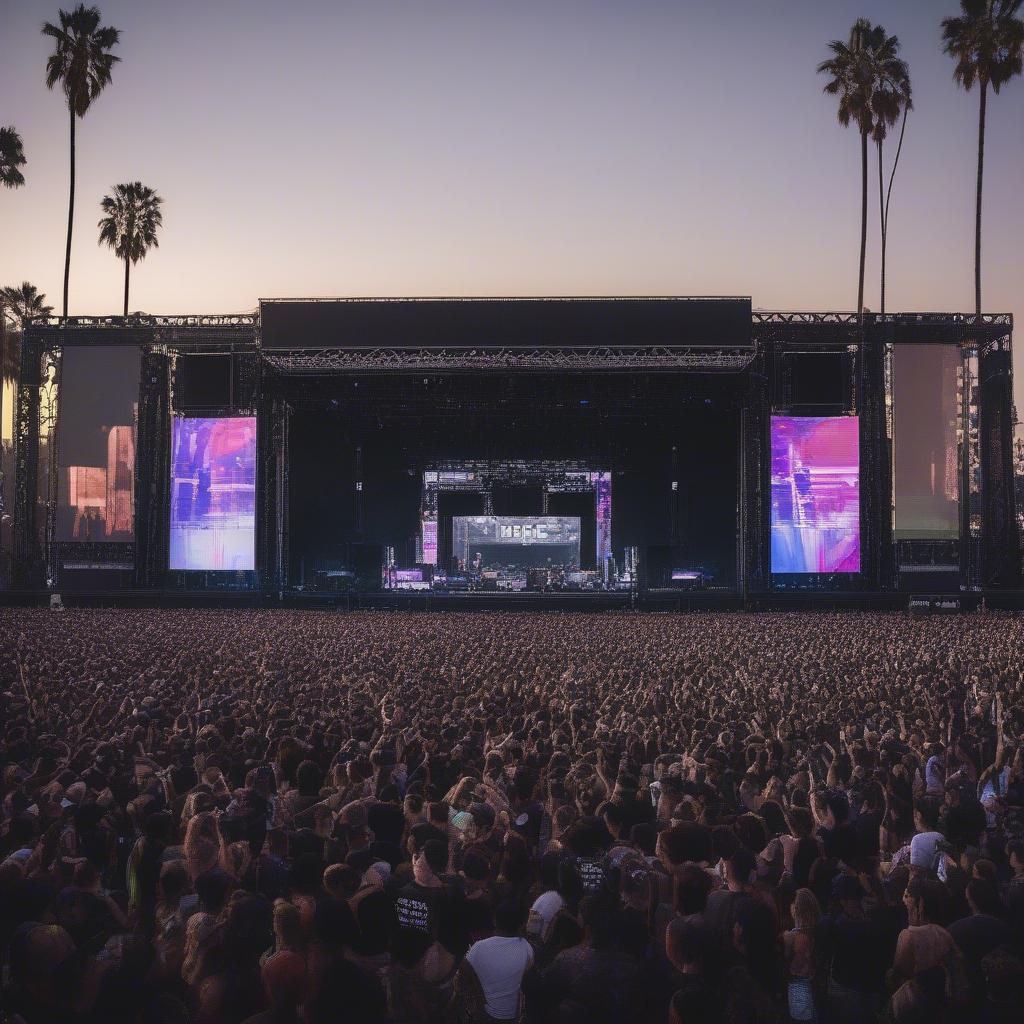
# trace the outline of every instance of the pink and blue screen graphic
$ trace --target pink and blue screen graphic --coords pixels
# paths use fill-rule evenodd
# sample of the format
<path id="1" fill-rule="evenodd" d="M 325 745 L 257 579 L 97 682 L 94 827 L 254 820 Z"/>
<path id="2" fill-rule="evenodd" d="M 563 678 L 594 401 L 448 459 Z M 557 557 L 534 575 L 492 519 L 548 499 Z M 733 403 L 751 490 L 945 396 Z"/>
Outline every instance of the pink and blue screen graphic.
<path id="1" fill-rule="evenodd" d="M 173 420 L 172 450 L 169 567 L 173 570 L 222 571 L 252 571 L 255 567 L 256 421 L 254 417 L 230 417 L 208 418 L 180 417 Z"/>
<path id="2" fill-rule="evenodd" d="M 771 573 L 779 574 L 830 573 L 855 573 L 860 571 L 859 433 L 857 417 L 771 417 Z"/>

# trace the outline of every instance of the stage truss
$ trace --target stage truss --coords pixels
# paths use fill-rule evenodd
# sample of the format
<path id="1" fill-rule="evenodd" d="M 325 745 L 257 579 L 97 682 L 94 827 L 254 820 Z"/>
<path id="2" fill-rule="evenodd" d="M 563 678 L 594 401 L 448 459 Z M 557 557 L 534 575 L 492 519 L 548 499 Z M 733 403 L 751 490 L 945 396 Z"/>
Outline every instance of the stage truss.
<path id="1" fill-rule="evenodd" d="M 559 371 L 648 370 L 682 370 L 712 372 L 740 372 L 748 366 L 754 355 L 750 347 L 720 348 L 655 346 L 651 347 L 545 348 L 438 348 L 405 349 L 401 348 L 263 351 L 263 359 L 276 370 L 292 375 L 316 375 L 374 371 L 523 370 Z"/>
<path id="2" fill-rule="evenodd" d="M 786 400 L 779 383 L 780 360 L 786 352 L 846 351 L 857 364 L 844 411 L 857 412 L 862 422 L 864 588 L 885 590 L 893 586 L 890 384 L 892 347 L 902 343 L 957 344 L 961 352 L 961 463 L 962 480 L 961 569 L 965 584 L 985 588 L 1016 587 L 1020 579 L 1020 540 L 1016 516 L 1012 458 L 1013 422 L 1011 339 L 1014 318 L 1009 314 L 897 313 L 858 315 L 852 312 L 753 311 L 750 345 L 612 346 L 549 348 L 512 347 L 261 350 L 258 314 L 41 318 L 30 324 L 23 337 L 15 423 L 13 574 L 16 586 L 41 588 L 54 578 L 54 531 L 61 354 L 68 345 L 127 345 L 141 348 L 135 554 L 138 585 L 151 588 L 166 584 L 167 468 L 171 416 L 180 411 L 174 401 L 174 361 L 189 352 L 230 352 L 238 357 L 237 411 L 255 411 L 259 420 L 261 512 L 256 523 L 261 583 L 267 589 L 279 589 L 285 582 L 287 559 L 287 468 L 289 399 L 265 382 L 373 372 L 673 372 L 736 375 L 743 406 L 738 573 L 745 590 L 769 588 L 766 417 Z"/>
<path id="3" fill-rule="evenodd" d="M 1012 461 L 1012 314 L 907 313 L 865 314 L 862 318 L 852 312 L 752 312 L 752 338 L 767 371 L 769 402 L 773 409 L 786 406 L 780 371 L 787 352 L 848 351 L 855 354 L 857 368 L 852 377 L 853 389 L 845 411 L 861 416 L 862 564 L 865 577 L 883 589 L 894 585 L 896 571 L 892 527 L 892 478 L 891 362 L 893 346 L 901 344 L 958 345 L 960 352 L 960 466 L 961 520 L 960 569 L 964 584 L 975 589 L 1019 586 L 1021 572 L 1021 540 L 1017 526 Z"/>
<path id="4" fill-rule="evenodd" d="M 607 574 L 611 553 L 612 493 L 612 473 L 605 469 L 596 469 L 587 464 L 570 460 L 533 460 L 514 459 L 501 461 L 463 460 L 432 463 L 423 469 L 421 503 L 420 562 L 437 566 L 440 543 L 439 495 L 444 492 L 476 493 L 482 495 L 484 516 L 493 516 L 493 490 L 495 486 L 540 485 L 542 498 L 541 515 L 549 513 L 549 496 L 553 493 L 593 493 L 594 499 L 596 547 L 595 560 L 598 571 Z"/>

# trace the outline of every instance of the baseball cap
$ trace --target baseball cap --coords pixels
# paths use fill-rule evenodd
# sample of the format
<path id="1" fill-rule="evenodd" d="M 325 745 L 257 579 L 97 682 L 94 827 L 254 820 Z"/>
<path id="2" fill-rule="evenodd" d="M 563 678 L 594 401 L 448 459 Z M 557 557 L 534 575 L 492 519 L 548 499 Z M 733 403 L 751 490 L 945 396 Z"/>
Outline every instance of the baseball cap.
<path id="1" fill-rule="evenodd" d="M 539 804 L 531 804 L 519 813 L 513 820 L 513 829 L 528 839 L 535 840 L 539 838 L 542 812 Z"/>
<path id="2" fill-rule="evenodd" d="M 467 811 L 458 811 L 452 816 L 450 824 L 455 829 L 460 832 L 464 832 L 474 821 L 472 814 Z"/>

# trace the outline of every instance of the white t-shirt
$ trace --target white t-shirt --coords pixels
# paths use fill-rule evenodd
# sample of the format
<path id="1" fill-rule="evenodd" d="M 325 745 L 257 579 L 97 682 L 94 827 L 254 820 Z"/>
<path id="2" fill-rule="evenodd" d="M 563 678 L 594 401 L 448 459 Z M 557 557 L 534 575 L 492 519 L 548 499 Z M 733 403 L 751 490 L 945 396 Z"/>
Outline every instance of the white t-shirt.
<path id="1" fill-rule="evenodd" d="M 539 919 L 539 935 L 542 939 L 546 939 L 549 930 L 557 914 L 566 906 L 566 902 L 557 891 L 552 890 L 542 893 L 535 901 L 530 910 L 531 919 Z"/>
<path id="2" fill-rule="evenodd" d="M 993 775 L 987 779 L 981 793 L 980 800 L 986 812 L 987 824 L 991 827 L 996 825 L 997 817 L 995 813 L 995 800 L 1006 793 L 1012 766 L 1006 765 L 999 776 Z"/>
<path id="3" fill-rule="evenodd" d="M 474 943 L 466 955 L 466 959 L 476 974 L 484 994 L 486 1013 L 499 1020 L 513 1020 L 517 1015 L 522 977 L 533 962 L 533 950 L 526 938 L 494 936 Z"/>
<path id="4" fill-rule="evenodd" d="M 917 834 L 912 838 L 910 846 L 910 866 L 930 869 L 936 869 L 940 863 L 938 844 L 945 838 L 940 832 L 927 832 Z"/>

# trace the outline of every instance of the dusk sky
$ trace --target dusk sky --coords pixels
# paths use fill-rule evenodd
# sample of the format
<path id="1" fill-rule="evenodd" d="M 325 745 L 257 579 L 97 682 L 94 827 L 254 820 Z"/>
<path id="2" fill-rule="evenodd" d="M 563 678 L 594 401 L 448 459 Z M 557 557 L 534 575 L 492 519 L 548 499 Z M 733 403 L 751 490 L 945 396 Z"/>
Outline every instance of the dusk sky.
<path id="1" fill-rule="evenodd" d="M 252 310 L 260 297 L 332 295 L 750 294 L 760 308 L 851 309 L 855 306 L 860 193 L 858 135 L 840 127 L 815 66 L 861 14 L 900 36 L 916 98 L 893 195 L 890 228 L 888 309 L 971 311 L 978 94 L 959 91 L 940 45 L 940 18 L 957 10 L 956 0 L 740 0 L 731 3 L 671 2 L 340 2 L 336 0 L 99 0 L 104 22 L 122 30 L 113 82 L 79 126 L 77 209 L 71 284 L 71 313 L 119 313 L 123 268 L 96 240 L 100 198 L 117 182 L 142 180 L 166 200 L 160 246 L 133 273 L 131 309 L 162 313 Z M 67 196 L 67 114 L 62 95 L 44 88 L 44 65 L 52 43 L 38 31 L 59 5 L 37 0 L 0 0 L 0 124 L 14 124 L 25 139 L 27 186 L 0 194 L 0 284 L 31 280 L 60 306 Z M 984 306 L 1016 313 L 1024 337 L 1024 81 L 1016 80 L 989 103 L 985 189 Z M 878 308 L 876 185 L 872 178 L 867 306 Z"/>

